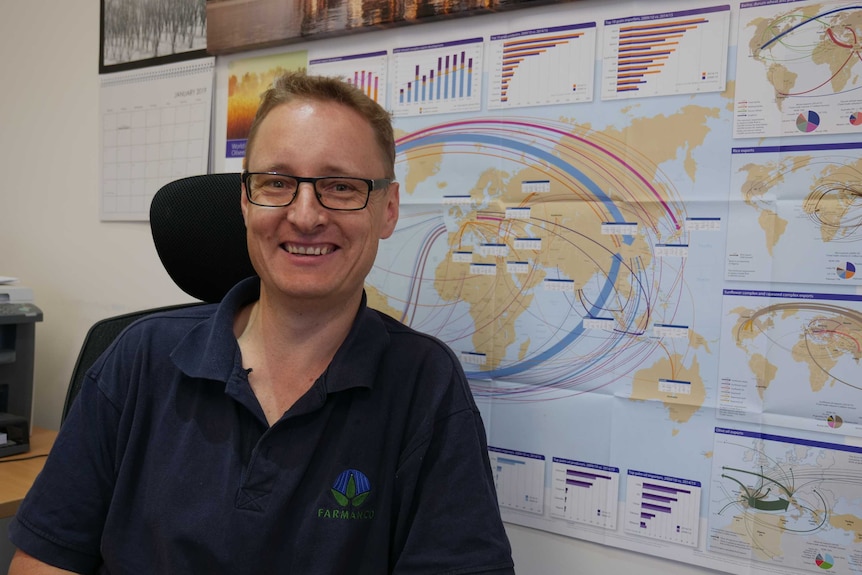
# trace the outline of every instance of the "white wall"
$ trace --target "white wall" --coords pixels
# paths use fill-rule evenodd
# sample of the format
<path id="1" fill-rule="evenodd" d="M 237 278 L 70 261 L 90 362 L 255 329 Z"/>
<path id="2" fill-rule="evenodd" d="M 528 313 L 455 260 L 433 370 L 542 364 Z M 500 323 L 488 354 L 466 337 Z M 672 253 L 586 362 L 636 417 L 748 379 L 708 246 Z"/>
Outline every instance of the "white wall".
<path id="1" fill-rule="evenodd" d="M 100 223 L 98 214 L 99 174 L 99 87 L 98 64 L 99 42 L 99 2 L 92 0 L 5 0 L 0 6 L 0 78 L 4 79 L 0 99 L 0 170 L 5 184 L 0 192 L 0 275 L 19 277 L 22 283 L 34 289 L 36 303 L 44 312 L 44 321 L 36 326 L 35 425 L 57 428 L 69 376 L 87 327 L 100 318 L 145 307 L 189 300 L 165 273 L 153 248 L 148 223 Z"/>
<path id="2" fill-rule="evenodd" d="M 92 0 L 4 0 L 0 6 L 0 136 L 0 173 L 5 184 L 0 192 L 0 275 L 20 277 L 22 283 L 34 289 L 36 304 L 44 311 L 44 322 L 37 324 L 34 425 L 57 429 L 69 376 L 88 326 L 104 317 L 148 307 L 189 301 L 164 272 L 153 247 L 147 223 L 105 223 L 99 221 L 99 98 L 98 54 L 99 46 L 99 2 Z M 519 574 L 548 575 L 575 573 L 627 573 L 676 575 L 711 571 L 515 526 L 508 526 Z"/>

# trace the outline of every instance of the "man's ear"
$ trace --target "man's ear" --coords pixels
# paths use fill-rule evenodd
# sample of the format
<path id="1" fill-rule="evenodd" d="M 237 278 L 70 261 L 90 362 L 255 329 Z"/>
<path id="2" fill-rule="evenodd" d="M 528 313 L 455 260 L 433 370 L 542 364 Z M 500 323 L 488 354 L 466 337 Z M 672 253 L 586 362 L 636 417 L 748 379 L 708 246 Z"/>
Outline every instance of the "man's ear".
<path id="1" fill-rule="evenodd" d="M 247 195 L 244 183 L 241 183 L 240 194 L 241 192 L 241 208 L 243 219 L 247 226 L 247 216 L 248 204 Z M 247 157 L 244 157 L 242 161 L 242 170 L 243 172 L 247 171 Z"/>
<path id="2" fill-rule="evenodd" d="M 241 210 L 244 222 L 247 226 L 247 221 L 248 201 L 246 192 L 245 188 L 245 184 L 241 184 L 240 193 Z"/>
<path id="3" fill-rule="evenodd" d="M 400 186 L 398 182 L 392 182 L 387 191 L 387 200 L 383 217 L 384 221 L 380 233 L 380 239 L 385 239 L 391 236 L 394 231 L 398 221 L 400 201 Z"/>

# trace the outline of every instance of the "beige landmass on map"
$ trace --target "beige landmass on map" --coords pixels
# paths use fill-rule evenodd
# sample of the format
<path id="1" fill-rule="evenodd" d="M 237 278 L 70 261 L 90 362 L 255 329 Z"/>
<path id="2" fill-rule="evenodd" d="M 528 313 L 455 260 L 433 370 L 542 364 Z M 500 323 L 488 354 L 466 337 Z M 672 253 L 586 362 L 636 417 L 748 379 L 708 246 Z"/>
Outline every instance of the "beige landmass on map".
<path id="1" fill-rule="evenodd" d="M 730 526 L 731 531 L 739 535 L 741 539 L 749 543 L 753 553 L 759 560 L 770 561 L 783 555 L 782 537 L 786 532 L 786 519 L 783 513 L 778 514 L 763 512 L 753 512 L 748 514 L 735 516 Z M 828 523 L 834 528 L 854 533 L 853 545 L 862 543 L 862 518 L 849 514 L 831 514 Z M 820 519 L 815 517 L 815 522 Z"/>
<path id="2" fill-rule="evenodd" d="M 812 391 L 817 392 L 823 389 L 830 380 L 834 381 L 829 374 L 830 370 L 836 366 L 840 357 L 845 354 L 848 350 L 835 349 L 836 341 L 832 338 L 826 339 L 806 339 L 800 338 L 791 350 L 793 359 L 808 366 L 809 384 Z"/>
<path id="3" fill-rule="evenodd" d="M 743 516 L 739 515 L 734 517 L 729 529 L 737 534 L 745 541 L 749 543 L 753 554 L 761 561 L 770 561 L 782 555 L 781 537 L 784 532 L 785 520 L 783 515 L 755 512 Z"/>
<path id="4" fill-rule="evenodd" d="M 804 47 L 807 58 L 798 55 L 798 60 L 828 66 L 829 75 L 824 74 L 824 82 L 827 77 L 834 94 L 845 90 L 851 80 L 856 78 L 853 68 L 858 62 L 859 43 L 857 39 L 862 31 L 862 12 L 855 10 L 837 12 L 819 20 L 824 32 L 818 35 L 819 39 L 816 44 L 802 46 L 794 45 L 792 26 L 821 15 L 826 10 L 822 4 L 795 6 L 792 11 L 769 18 L 757 18 L 748 23 L 754 28 L 748 47 L 751 55 L 766 66 L 768 80 L 775 90 L 776 103 L 780 111 L 787 96 L 794 92 L 799 75 L 777 60 L 771 49 L 790 45 L 798 51 Z M 778 35 L 783 37 L 773 42 Z"/>
<path id="5" fill-rule="evenodd" d="M 809 386 L 813 392 L 821 391 L 827 384 L 837 382 L 830 373 L 843 357 L 850 356 L 858 365 L 862 359 L 862 314 L 844 307 L 821 303 L 807 303 L 801 302 L 776 304 L 756 310 L 740 307 L 730 310 L 738 319 L 733 327 L 736 345 L 749 356 L 748 366 L 756 381 L 756 388 L 761 399 L 769 386 L 776 378 L 778 368 L 762 354 L 752 352 L 749 347 L 757 337 L 775 327 L 775 314 L 781 321 L 797 314 L 799 310 L 814 310 L 826 313 L 805 319 L 805 332 L 800 333 L 795 344 L 789 349 L 794 360 L 808 367 Z"/>
<path id="6" fill-rule="evenodd" d="M 856 516 L 851 514 L 832 514 L 829 518 L 829 524 L 838 529 L 855 533 L 854 534 L 853 544 L 862 544 L 862 518 Z"/>
<path id="7" fill-rule="evenodd" d="M 384 297 L 376 287 L 366 284 L 365 288 L 367 296 L 368 305 L 373 308 L 385 313 L 398 320 L 403 322 L 403 310 L 396 309 L 388 303 L 388 299 Z"/>
<path id="8" fill-rule="evenodd" d="M 447 238 L 449 251 L 472 252 L 472 263 L 495 263 L 497 271 L 493 276 L 471 273 L 470 264 L 446 258 L 436 266 L 434 289 L 444 302 L 466 301 L 475 328 L 471 342 L 476 352 L 485 354 L 484 370 L 494 370 L 506 358 L 512 358 L 511 345 L 518 344 L 517 359 L 526 361 L 532 342 L 513 328 L 533 302 L 533 293 L 542 287 L 549 271 L 574 283 L 574 298 L 583 297 L 582 288 L 611 275 L 611 266 L 623 262 L 615 276 L 614 294 L 604 311 L 636 337 L 649 332 L 655 319 L 645 312 L 634 318 L 626 316 L 626 303 L 643 297 L 640 272 L 653 267 L 653 242 L 672 243 L 683 238 L 684 218 L 675 190 L 665 188 L 666 177 L 658 173 L 658 165 L 681 158 L 686 173 L 695 182 L 698 167 L 693 154 L 709 134 L 708 120 L 719 118 L 721 109 L 689 105 L 670 115 L 639 117 L 637 104 L 622 112 L 632 119 L 627 128 L 595 130 L 573 118 L 560 118 L 572 135 L 558 139 L 554 153 L 577 168 L 609 198 L 601 202 L 582 181 L 544 162 L 507 162 L 514 170 L 493 167 L 493 152 L 481 145 L 457 147 L 458 155 L 477 154 L 477 165 L 489 164 L 465 190 L 463 173 L 450 176 L 459 184 L 449 183 L 441 170 L 446 154 L 454 152 L 443 144 L 415 148 L 404 155 L 406 169 L 401 180 L 402 199 L 411 195 L 433 177 L 444 194 L 470 195 L 482 210 L 459 204 L 447 207 L 449 220 L 457 223 L 457 229 L 450 229 Z M 673 422 L 686 423 L 704 404 L 706 393 L 698 362 L 668 349 L 666 357 L 635 373 L 632 400 L 661 400 Z M 402 321 L 401 302 L 386 304 L 382 293 L 368 287 L 369 303 Z M 638 233 L 625 237 L 603 233 L 603 224 L 621 219 L 638 224 Z M 692 393 L 676 395 L 657 391 L 660 378 L 690 381 Z M 550 181 L 550 192 L 529 195 L 522 192 L 522 181 Z M 513 239 L 522 237 L 539 238 L 541 250 L 515 250 Z M 530 220 L 506 218 L 506 209 L 513 207 L 530 207 Z M 528 274 L 510 274 L 506 267 L 507 260 L 528 261 Z M 482 244 L 508 244 L 507 257 L 482 252 Z M 705 339 L 693 330 L 684 349 L 709 348 Z M 560 318 L 549 318 L 550 326 Z"/>
<path id="9" fill-rule="evenodd" d="M 812 182 L 809 192 L 803 201 L 803 210 L 816 220 L 823 241 L 845 238 L 858 232 L 858 222 L 852 221 L 846 223 L 851 211 L 858 209 L 862 195 L 862 186 L 859 182 L 859 175 L 862 171 L 862 159 L 845 164 L 829 164 L 822 169 L 817 179 Z M 746 164 L 739 170 L 747 174 L 741 190 L 743 201 L 758 212 L 758 222 L 765 235 L 765 243 L 768 251 L 771 256 L 775 246 L 787 230 L 788 221 L 778 215 L 775 202 L 782 199 L 781 187 L 786 185 L 785 175 L 812 165 L 814 158 L 808 155 L 792 155 L 777 163 Z"/>
<path id="10" fill-rule="evenodd" d="M 821 172 L 819 177 L 811 186 L 812 190 L 803 203 L 803 210 L 814 218 L 819 224 L 821 238 L 824 242 L 851 237 L 859 233 L 859 223 L 855 218 L 847 219 L 851 211 L 858 211 L 862 195 L 862 183 L 859 178 L 862 171 L 862 159 L 844 164 L 828 164 Z"/>
<path id="11" fill-rule="evenodd" d="M 750 370 L 755 377 L 756 383 L 756 390 L 761 400 L 763 400 L 765 392 L 774 380 L 775 380 L 778 368 L 773 364 L 763 355 L 758 353 L 754 353 L 749 357 L 748 366 Z"/>
<path id="12" fill-rule="evenodd" d="M 769 362 L 765 356 L 759 353 L 750 353 L 748 347 L 754 339 L 771 329 L 775 325 L 772 316 L 768 314 L 757 315 L 754 310 L 742 307 L 732 309 L 729 315 L 736 315 L 738 319 L 733 327 L 733 331 L 736 335 L 736 345 L 749 356 L 748 365 L 749 369 L 755 378 L 757 391 L 761 400 L 769 386 L 775 379 L 778 367 Z"/>
<path id="13" fill-rule="evenodd" d="M 812 160 L 811 156 L 795 155 L 787 158 L 778 163 L 755 164 L 751 163 L 745 165 L 739 170 L 747 174 L 741 190 L 743 201 L 758 212 L 758 222 L 765 235 L 765 243 L 768 251 L 771 256 L 775 246 L 787 229 L 788 222 L 778 215 L 775 203 L 780 197 L 780 191 L 768 197 L 769 193 L 785 184 L 784 173 L 791 173 L 808 165 Z"/>
<path id="14" fill-rule="evenodd" d="M 405 177 L 401 184 L 400 190 L 401 194 L 413 194 L 422 182 L 435 175 L 439 172 L 444 154 L 444 145 L 429 145 L 429 146 L 411 150 L 404 153 L 407 169 Z M 406 134 L 400 131 L 396 133 L 396 138 L 402 137 Z"/>
<path id="15" fill-rule="evenodd" d="M 451 213 L 459 223 L 459 228 L 448 235 L 449 250 L 473 251 L 473 263 L 496 263 L 498 272 L 492 276 L 470 274 L 470 263 L 441 262 L 435 271 L 435 289 L 445 301 L 467 301 L 476 328 L 472 341 L 475 351 L 486 354 L 485 370 L 497 368 L 516 339 L 513 325 L 532 302 L 527 294 L 540 287 L 546 276 L 542 269 L 557 269 L 560 276 L 573 281 L 576 294 L 590 281 L 608 274 L 617 256 L 625 262 L 617 275 L 615 299 L 624 303 L 638 286 L 632 270 L 652 267 L 652 247 L 639 232 L 630 244 L 621 243 L 619 236 L 602 233 L 602 222 L 614 221 L 605 203 L 598 201 L 581 183 L 545 165 L 526 165 L 514 174 L 491 168 L 481 174 L 471 189 L 451 192 L 492 199 L 480 212 L 452 206 Z M 576 167 L 599 186 L 625 218 L 645 226 L 668 217 L 667 206 L 674 206 L 669 191 L 661 187 L 656 165 L 677 157 L 681 149 L 685 149 L 687 170 L 693 179 L 696 167 L 691 155 L 693 149 L 702 144 L 708 132 L 707 119 L 719 117 L 719 109 L 691 105 L 672 115 L 634 119 L 628 129 L 593 132 L 589 126 L 571 124 L 572 137 L 560 142 L 562 157 L 571 157 L 575 147 L 585 159 Z M 440 150 L 427 149 L 408 157 L 409 165 L 405 185 L 409 189 L 439 170 Z M 532 226 L 530 236 L 541 239 L 541 251 L 518 254 L 510 241 L 525 234 L 527 224 L 543 221 L 543 226 Z M 520 182 L 531 180 L 551 180 L 551 193 L 524 195 Z M 506 272 L 506 259 L 529 260 L 531 273 L 516 277 Z M 481 243 L 509 243 L 509 257 L 480 254 Z M 531 221 L 504 218 L 507 207 L 529 207 Z M 651 318 L 643 316 L 635 319 L 633 330 L 647 330 Z M 619 325 L 631 325 L 631 318 L 622 318 L 617 311 Z M 596 142 L 607 154 L 597 153 L 591 142 Z M 669 242 L 674 240 L 666 234 L 656 241 Z M 625 170 L 622 161 L 635 168 Z"/>
<path id="16" fill-rule="evenodd" d="M 821 35 L 821 41 L 811 49 L 811 59 L 813 63 L 820 65 L 827 65 L 830 71 L 832 92 L 839 93 L 846 89 L 850 80 L 856 75 L 853 71 L 853 66 L 859 62 L 859 35 L 862 30 L 862 11 L 856 10 L 849 10 L 836 13 L 830 22 L 829 33 Z M 823 10 L 823 5 L 815 7 L 819 10 Z"/>
<path id="17" fill-rule="evenodd" d="M 700 375 L 699 364 L 696 358 L 692 361 L 691 366 L 687 368 L 682 365 L 682 359 L 677 353 L 669 357 L 661 359 L 648 368 L 637 371 L 634 375 L 630 399 L 641 401 L 657 400 L 662 402 L 667 410 L 669 419 L 677 423 L 686 423 L 703 405 L 706 394 L 706 388 Z M 659 389 L 659 379 L 670 379 L 688 381 L 690 385 L 690 394 L 680 394 L 665 392 Z"/>
<path id="18" fill-rule="evenodd" d="M 862 315 L 852 310 L 835 307 L 835 314 L 816 317 L 807 322 L 807 333 L 791 348 L 793 359 L 808 366 L 809 370 L 810 388 L 815 392 L 820 391 L 829 382 L 836 383 L 830 372 L 842 358 L 849 356 L 853 358 L 858 366 L 862 357 Z"/>
<path id="19" fill-rule="evenodd" d="M 767 68 L 767 79 L 775 90 L 777 106 L 781 111 L 784 99 L 783 95 L 791 92 L 796 83 L 798 75 L 787 69 L 784 65 L 774 62 L 768 55 L 761 52 L 761 48 L 772 38 L 788 30 L 794 22 L 787 21 L 779 27 L 775 25 L 775 18 L 757 18 L 749 22 L 749 27 L 753 27 L 754 31 L 749 41 L 749 52 L 756 59 L 764 63 Z"/>

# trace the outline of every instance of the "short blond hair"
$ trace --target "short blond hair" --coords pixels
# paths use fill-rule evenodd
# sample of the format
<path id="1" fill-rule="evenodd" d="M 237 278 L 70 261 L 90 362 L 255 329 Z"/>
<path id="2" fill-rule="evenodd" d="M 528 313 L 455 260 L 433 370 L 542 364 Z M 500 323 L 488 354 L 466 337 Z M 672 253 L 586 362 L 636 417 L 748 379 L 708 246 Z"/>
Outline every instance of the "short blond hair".
<path id="1" fill-rule="evenodd" d="M 325 102 L 335 102 L 349 107 L 368 121 L 374 132 L 385 162 L 388 177 L 394 178 L 395 150 L 394 133 L 391 114 L 358 88 L 339 78 L 306 74 L 304 70 L 288 72 L 278 77 L 270 88 L 261 95 L 261 101 L 248 133 L 245 155 L 245 166 L 253 149 L 254 142 L 259 125 L 274 108 L 280 105 L 299 100 L 311 100 Z"/>

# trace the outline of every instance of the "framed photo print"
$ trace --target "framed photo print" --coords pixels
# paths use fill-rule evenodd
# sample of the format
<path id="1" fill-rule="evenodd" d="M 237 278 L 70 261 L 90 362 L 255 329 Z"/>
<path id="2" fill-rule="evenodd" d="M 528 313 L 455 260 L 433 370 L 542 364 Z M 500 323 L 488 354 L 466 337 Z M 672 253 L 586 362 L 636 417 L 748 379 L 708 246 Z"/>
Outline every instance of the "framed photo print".
<path id="1" fill-rule="evenodd" d="M 207 9 L 205 0 L 100 0 L 100 41 L 99 74 L 151 66 L 198 58 L 206 56 L 206 34 Z"/>
<path id="2" fill-rule="evenodd" d="M 281 45 L 306 40 L 322 38 L 437 20 L 567 1 L 571 0 L 364 0 L 360 2 L 351 0 L 246 0 L 239 2 L 232 0 L 207 0 L 207 8 L 209 25 L 207 48 L 210 54 L 217 55 Z"/>

